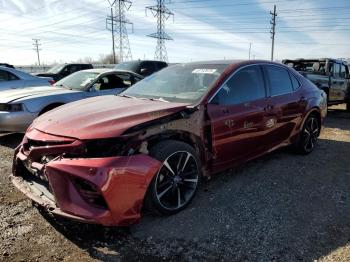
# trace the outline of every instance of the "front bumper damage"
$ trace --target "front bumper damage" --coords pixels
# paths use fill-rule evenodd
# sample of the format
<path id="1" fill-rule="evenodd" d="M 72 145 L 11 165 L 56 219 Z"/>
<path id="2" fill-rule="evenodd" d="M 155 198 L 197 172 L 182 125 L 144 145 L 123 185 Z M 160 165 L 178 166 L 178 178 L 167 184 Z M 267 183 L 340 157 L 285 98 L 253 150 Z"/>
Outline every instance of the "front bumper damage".
<path id="1" fill-rule="evenodd" d="M 107 226 L 125 226 L 139 222 L 144 198 L 149 184 L 162 164 L 148 155 L 142 154 L 101 158 L 66 158 L 61 155 L 42 164 L 43 157 L 60 154 L 65 151 L 81 151 L 81 141 L 67 139 L 66 144 L 60 144 L 56 142 L 59 138 L 39 132 L 34 130 L 28 133 L 19 148 L 16 149 L 13 172 L 11 179 L 14 185 L 28 197 L 41 206 L 45 207 L 50 213 L 83 222 L 101 224 Z M 45 146 L 40 144 L 36 147 L 26 148 L 27 139 L 36 140 L 39 138 L 49 144 Z M 98 196 L 98 206 L 95 200 Z"/>

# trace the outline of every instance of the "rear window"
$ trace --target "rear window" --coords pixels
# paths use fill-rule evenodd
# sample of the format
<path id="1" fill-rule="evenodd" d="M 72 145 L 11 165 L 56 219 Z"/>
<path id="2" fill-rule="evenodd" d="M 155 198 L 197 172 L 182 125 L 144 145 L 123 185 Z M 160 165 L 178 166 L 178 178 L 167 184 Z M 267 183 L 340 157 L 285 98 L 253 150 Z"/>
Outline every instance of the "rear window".
<path id="1" fill-rule="evenodd" d="M 276 96 L 286 94 L 293 92 L 293 85 L 291 79 L 287 70 L 281 67 L 277 66 L 265 66 L 265 68 L 268 79 L 270 90 L 270 95 L 272 96 Z"/>
<path id="2" fill-rule="evenodd" d="M 295 90 L 297 90 L 300 86 L 300 84 L 296 77 L 291 73 L 290 72 L 290 76 L 292 83 L 294 91 Z"/>
<path id="3" fill-rule="evenodd" d="M 7 81 L 18 80 L 19 78 L 13 74 L 9 72 L 2 70 L 0 70 L 0 82 L 3 81 Z"/>

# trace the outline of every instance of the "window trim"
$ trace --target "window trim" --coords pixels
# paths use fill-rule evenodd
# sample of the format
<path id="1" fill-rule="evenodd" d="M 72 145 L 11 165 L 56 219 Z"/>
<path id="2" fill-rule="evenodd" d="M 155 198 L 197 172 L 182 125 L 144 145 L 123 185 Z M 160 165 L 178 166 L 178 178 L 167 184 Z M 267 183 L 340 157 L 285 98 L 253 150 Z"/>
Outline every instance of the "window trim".
<path id="1" fill-rule="evenodd" d="M 282 66 L 277 65 L 273 64 L 264 64 L 263 69 L 264 73 L 266 76 L 267 86 L 268 84 L 269 96 L 271 98 L 281 96 L 294 93 L 296 90 L 300 89 L 301 85 L 297 77 L 296 79 L 298 80 L 299 86 L 297 89 L 294 89 L 291 77 L 290 76 L 290 70 L 287 69 Z M 283 69 L 288 73 L 289 79 L 291 83 L 292 91 L 290 92 L 280 94 L 276 95 L 272 95 L 271 90 L 270 84 L 270 80 L 267 72 L 265 66 L 273 66 L 278 67 Z"/>
<path id="2" fill-rule="evenodd" d="M 238 73 L 242 70 L 248 67 L 254 66 L 258 66 L 260 68 L 263 79 L 264 80 L 263 83 L 265 90 L 265 97 L 266 99 L 269 95 L 269 93 L 266 84 L 267 84 L 266 81 L 267 81 L 263 70 L 260 66 L 264 64 L 260 64 L 256 63 L 257 64 L 251 64 L 243 66 L 238 69 L 234 72 L 224 81 L 213 95 L 208 100 L 207 104 L 211 104 L 212 101 L 215 97 L 227 83 L 229 81 Z M 248 103 L 250 102 L 245 102 Z M 262 97 L 261 99 L 263 99 Z"/>
<path id="3" fill-rule="evenodd" d="M 297 80 L 298 84 L 298 87 L 296 88 L 294 88 L 292 79 L 291 78 L 293 90 L 296 91 L 300 89 L 302 85 L 299 80 L 297 76 L 291 71 L 288 71 L 288 72 L 290 76 L 290 78 L 293 77 Z"/>

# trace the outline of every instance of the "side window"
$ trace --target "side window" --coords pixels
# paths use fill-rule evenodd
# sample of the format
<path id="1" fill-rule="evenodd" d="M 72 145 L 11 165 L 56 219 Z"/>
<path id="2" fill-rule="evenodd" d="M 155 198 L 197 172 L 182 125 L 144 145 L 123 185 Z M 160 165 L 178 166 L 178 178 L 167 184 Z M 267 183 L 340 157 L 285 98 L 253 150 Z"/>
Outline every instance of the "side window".
<path id="1" fill-rule="evenodd" d="M 228 105 L 238 104 L 257 100 L 266 97 L 266 95 L 263 76 L 262 77 L 262 72 L 259 66 L 250 66 L 245 68 L 244 68 L 232 76 L 219 91 L 212 101 L 213 104 Z"/>
<path id="2" fill-rule="evenodd" d="M 0 70 L 0 82 L 7 81 L 9 81 L 8 75 L 6 71 Z"/>
<path id="3" fill-rule="evenodd" d="M 332 76 L 335 78 L 340 78 L 340 66 L 341 68 L 340 64 L 336 63 L 333 63 L 332 70 L 331 68 Z"/>
<path id="4" fill-rule="evenodd" d="M 15 75 L 9 72 L 2 70 L 0 70 L 0 82 L 4 81 L 8 81 L 19 80 L 19 78 Z"/>
<path id="5" fill-rule="evenodd" d="M 144 76 L 147 76 L 153 74 L 156 70 L 155 65 L 154 67 L 154 63 L 150 62 L 144 62 L 141 64 L 140 71 L 139 73 Z"/>
<path id="6" fill-rule="evenodd" d="M 346 66 L 345 65 L 341 65 L 341 69 L 340 76 L 342 78 L 346 78 L 347 77 L 347 73 Z"/>
<path id="7" fill-rule="evenodd" d="M 72 66 L 68 65 L 66 66 L 62 69 L 60 74 L 64 76 L 68 76 L 70 73 L 71 67 Z"/>
<path id="8" fill-rule="evenodd" d="M 289 73 L 292 83 L 293 87 L 293 90 L 297 90 L 300 86 L 300 84 L 296 77 L 291 73 Z"/>
<path id="9" fill-rule="evenodd" d="M 293 88 L 292 81 L 287 70 L 281 67 L 277 66 L 267 65 L 269 66 L 265 66 L 265 68 L 269 84 L 271 97 L 272 96 L 276 96 L 286 94 L 293 92 Z"/>
<path id="10" fill-rule="evenodd" d="M 73 73 L 81 70 L 81 67 L 78 65 L 71 65 L 70 68 L 69 72 L 72 74 Z"/>
<path id="11" fill-rule="evenodd" d="M 166 65 L 168 64 L 161 62 L 160 62 L 156 65 L 158 66 L 158 70 L 160 70 L 168 66 Z"/>
<path id="12" fill-rule="evenodd" d="M 118 75 L 112 74 L 111 75 L 107 75 L 103 77 L 98 81 L 100 85 L 99 91 L 106 90 L 107 90 L 119 88 L 123 88 L 127 87 L 127 84 L 125 84 L 123 78 L 122 80 L 122 75 Z"/>

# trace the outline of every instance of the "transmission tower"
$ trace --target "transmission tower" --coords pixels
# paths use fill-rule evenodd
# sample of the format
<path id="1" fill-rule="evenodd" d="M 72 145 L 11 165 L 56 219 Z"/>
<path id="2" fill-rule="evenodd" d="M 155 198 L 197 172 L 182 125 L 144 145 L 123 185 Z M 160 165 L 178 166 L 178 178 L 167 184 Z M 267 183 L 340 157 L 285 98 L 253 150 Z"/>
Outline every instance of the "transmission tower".
<path id="1" fill-rule="evenodd" d="M 116 0 L 113 2 L 109 2 L 111 6 L 111 15 L 107 16 L 106 23 L 106 28 L 112 32 L 113 50 L 114 61 L 116 62 L 115 53 L 115 46 L 119 47 L 119 61 L 121 62 L 125 61 L 132 60 L 132 56 L 130 46 L 126 24 L 131 25 L 133 28 L 133 23 L 126 19 L 125 12 L 131 8 L 132 2 L 128 0 Z M 114 11 L 113 9 L 114 6 Z"/>
<path id="2" fill-rule="evenodd" d="M 146 7 L 146 13 L 147 15 L 147 10 L 150 10 L 154 16 L 155 17 L 157 17 L 157 32 L 152 34 L 148 35 L 148 37 L 156 38 L 157 40 L 157 45 L 155 53 L 155 59 L 168 62 L 167 49 L 166 51 L 165 41 L 168 40 L 174 40 L 166 33 L 165 32 L 165 21 L 169 19 L 172 16 L 174 19 L 174 15 L 165 5 L 165 0 L 157 0 L 157 5 L 153 6 L 150 6 Z"/>
<path id="3" fill-rule="evenodd" d="M 41 44 L 39 43 L 40 39 L 31 39 L 35 42 L 33 44 L 35 48 L 33 49 L 35 50 L 37 54 L 38 63 L 39 67 L 41 63 L 40 62 L 40 53 L 41 49 L 39 49 L 39 47 Z"/>
<path id="4" fill-rule="evenodd" d="M 271 28 L 271 32 L 270 30 L 272 42 L 271 53 L 271 61 L 275 60 L 274 59 L 274 52 L 275 40 L 275 36 L 276 30 L 275 32 L 276 26 L 276 20 L 277 14 L 276 9 L 276 5 L 274 5 L 274 11 L 270 13 L 272 17 L 270 22 L 272 27 Z"/>

